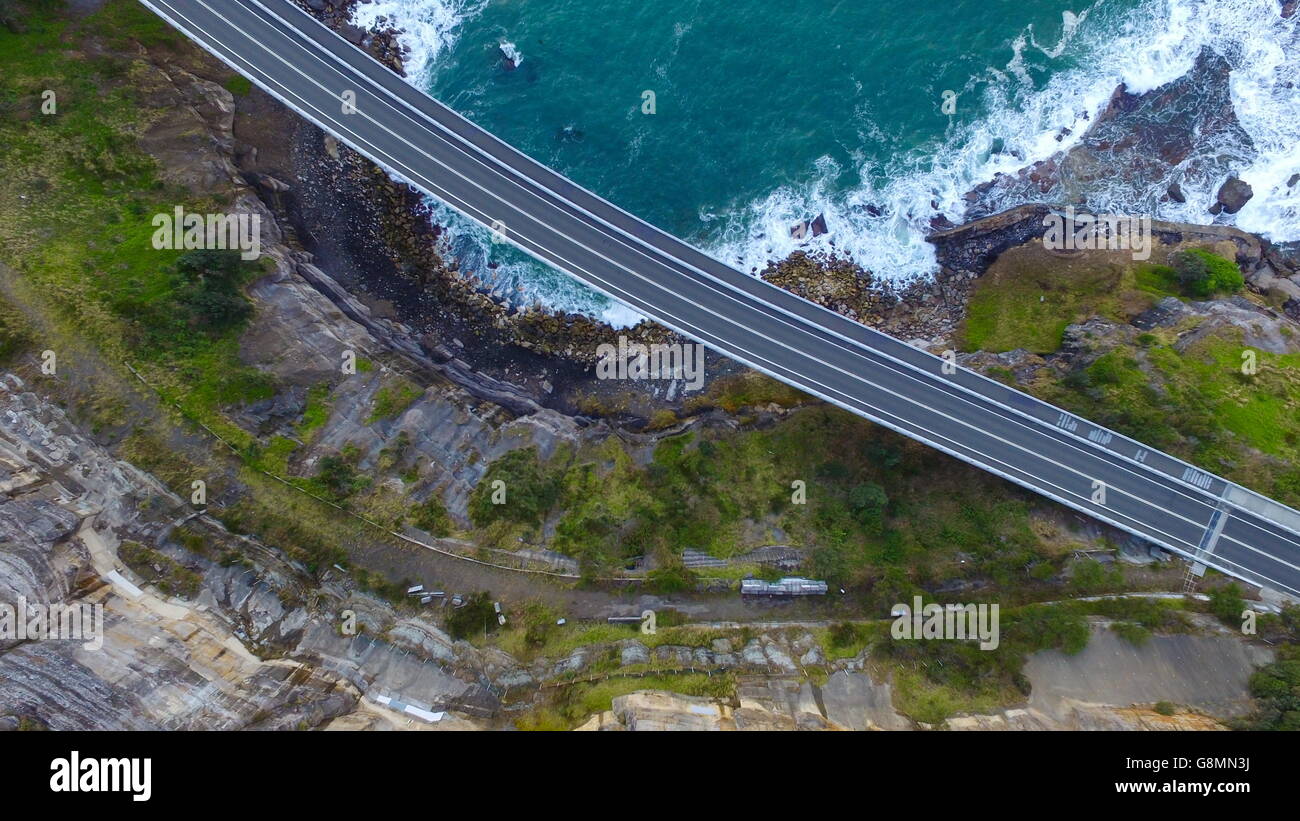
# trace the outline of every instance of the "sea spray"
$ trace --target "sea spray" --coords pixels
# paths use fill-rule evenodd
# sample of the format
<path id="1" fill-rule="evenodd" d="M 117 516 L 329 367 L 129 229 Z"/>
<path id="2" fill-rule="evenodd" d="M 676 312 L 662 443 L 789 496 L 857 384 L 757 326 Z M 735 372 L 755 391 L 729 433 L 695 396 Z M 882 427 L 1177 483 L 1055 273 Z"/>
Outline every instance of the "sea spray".
<path id="1" fill-rule="evenodd" d="M 1297 19 L 1282 20 L 1276 0 L 1100 0 L 1063 10 L 1055 26 L 1042 14 L 1007 37 L 1002 53 L 985 42 L 986 63 L 933 88 L 915 87 L 913 131 L 932 107 L 935 135 L 911 145 L 897 137 L 891 108 L 875 105 L 864 72 L 906 75 L 875 53 L 898 20 L 879 19 L 880 32 L 844 27 L 826 49 L 845 53 L 826 80 L 851 79 L 841 102 L 857 137 L 834 136 L 842 151 L 817 157 L 769 148 L 781 125 L 804 116 L 797 98 L 772 94 L 773 111 L 689 108 L 702 83 L 717 82 L 698 68 L 702 41 L 714 63 L 751 68 L 727 75 L 730 89 L 744 93 L 747 84 L 784 92 L 772 73 L 794 10 L 768 27 L 739 9 L 721 12 L 654 1 L 624 18 L 606 13 L 595 31 L 541 38 L 583 16 L 589 0 L 561 0 L 542 11 L 511 5 L 484 10 L 486 4 L 445 0 L 382 0 L 358 7 L 359 24 L 387 14 L 406 29 L 412 79 L 547 163 L 745 271 L 756 270 L 798 248 L 836 250 L 893 283 L 932 276 L 936 260 L 924 237 L 934 219 L 963 220 L 966 192 L 1000 173 L 1011 173 L 1074 146 L 1121 82 L 1132 94 L 1148 91 L 1187 74 L 1204 46 L 1222 53 L 1232 66 L 1231 95 L 1242 126 L 1255 144 L 1252 154 L 1231 146 L 1196 146 L 1200 154 L 1222 150 L 1243 158 L 1237 171 L 1256 191 L 1255 199 L 1229 221 L 1278 241 L 1300 239 L 1300 187 L 1284 185 L 1300 168 L 1300 114 L 1297 96 Z M 483 254 L 475 272 L 494 283 L 500 296 L 608 318 L 622 308 L 509 247 L 491 248 L 487 231 L 450 215 L 446 221 L 460 248 L 477 247 Z M 1128 179 L 1119 174 L 1086 204 L 1096 211 L 1205 223 L 1219 179 L 1177 178 L 1188 198 L 1185 205 L 1161 199 L 1169 181 Z M 515 72 L 515 85 L 503 85 L 470 56 L 518 42 L 541 59 L 539 84 Z M 755 180 L 734 175 L 710 181 L 707 170 L 749 145 L 788 164 Z M 628 76 L 622 134 L 617 117 L 591 124 L 610 102 L 611 84 Z M 590 137 L 579 147 L 556 148 L 557 125 L 577 120 Z M 790 227 L 823 213 L 831 232 L 814 239 L 794 239 Z M 524 107 L 552 102 L 557 75 L 565 78 L 554 121 L 534 125 L 547 111 Z M 640 111 L 642 89 L 657 90 L 657 114 L 649 118 Z M 940 93 L 950 84 L 957 114 L 945 116 Z M 824 140 L 826 128 L 813 118 L 806 127 L 810 139 Z M 582 50 L 582 35 L 607 45 L 594 56 Z M 701 192 L 700 179 L 735 191 Z M 645 48 L 629 54 L 628 29 Z M 690 147 L 680 158 L 663 154 L 668 147 Z M 664 196 L 684 192 L 698 198 L 693 203 Z M 997 209 L 1022 204 L 1008 197 Z"/>

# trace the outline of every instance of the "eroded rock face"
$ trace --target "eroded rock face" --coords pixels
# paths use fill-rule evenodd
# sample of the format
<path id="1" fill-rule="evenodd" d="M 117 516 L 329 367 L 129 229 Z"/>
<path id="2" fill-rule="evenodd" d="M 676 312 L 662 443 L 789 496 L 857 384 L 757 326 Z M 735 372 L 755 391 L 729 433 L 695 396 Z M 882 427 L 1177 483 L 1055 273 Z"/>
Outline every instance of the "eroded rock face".
<path id="1" fill-rule="evenodd" d="M 116 458 L 76 429 L 63 412 L 6 377 L 0 399 L 0 603 L 70 603 L 103 607 L 101 646 L 67 640 L 7 640 L 0 643 L 0 716 L 56 729 L 258 729 L 317 727 L 357 711 L 406 727 L 406 720 L 375 704 L 360 704 L 361 696 L 397 692 L 406 703 L 486 717 L 496 714 L 500 703 L 480 677 L 485 673 L 497 688 L 531 682 L 511 658 L 494 650 L 481 653 L 418 618 L 399 617 L 391 607 L 330 579 L 322 583 L 272 547 L 229 533 L 216 521 L 194 513 L 153 478 Z M 161 562 L 174 561 L 196 575 L 196 590 L 181 597 L 166 594 L 123 562 L 118 551 L 126 540 L 149 546 Z M 202 536 L 198 553 L 171 540 L 180 523 Z M 338 612 L 354 610 L 363 632 L 353 637 L 340 634 Z M 239 563 L 222 561 L 228 554 L 241 556 Z"/>
<path id="2" fill-rule="evenodd" d="M 358 696 L 332 675 L 256 658 L 234 639 L 221 620 L 142 590 L 126 578 L 130 573 L 116 558 L 117 532 L 139 539 L 151 539 L 161 525 L 139 505 L 147 498 L 153 511 L 177 501 L 150 477 L 117 460 L 75 429 L 60 409 L 17 387 L 11 376 L 0 396 L 0 461 L 10 475 L 29 475 L 30 483 L 10 482 L 0 498 L 0 601 L 15 606 L 20 595 L 30 603 L 71 604 L 102 608 L 103 630 L 98 642 L 66 639 L 13 640 L 0 643 L 0 712 L 55 729 L 141 729 L 311 725 L 347 710 Z M 293 689 L 283 686 L 290 675 L 295 676 Z"/>
<path id="3" fill-rule="evenodd" d="M 1089 203 L 1116 177 L 1134 181 L 1168 179 L 1177 172 L 1178 180 L 1222 180 L 1235 167 L 1248 161 L 1253 153 L 1252 140 L 1240 125 L 1231 102 L 1229 81 L 1231 66 L 1223 56 L 1205 48 L 1188 74 L 1140 96 L 1129 93 L 1124 85 L 1118 87 L 1109 102 L 1074 147 L 1009 175 L 1005 173 L 967 193 L 967 221 L 996 213 L 1004 202 Z"/>

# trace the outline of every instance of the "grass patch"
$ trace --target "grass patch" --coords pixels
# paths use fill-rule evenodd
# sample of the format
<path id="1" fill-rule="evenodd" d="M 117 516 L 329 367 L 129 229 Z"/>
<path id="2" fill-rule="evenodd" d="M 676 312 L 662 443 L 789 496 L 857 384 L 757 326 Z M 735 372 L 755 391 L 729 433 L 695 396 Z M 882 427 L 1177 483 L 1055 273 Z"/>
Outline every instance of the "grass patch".
<path id="1" fill-rule="evenodd" d="M 978 281 L 970 299 L 967 316 L 957 334 L 962 350 L 1001 352 L 1021 348 L 1044 355 L 1059 350 L 1066 327 L 1094 316 L 1118 319 L 1134 315 L 1171 293 L 1151 271 L 1153 266 L 1118 261 L 1113 254 L 1086 253 L 1067 257 L 1052 256 L 1035 244 L 1007 250 Z"/>
<path id="2" fill-rule="evenodd" d="M 376 393 L 373 399 L 372 410 L 366 421 L 367 425 L 397 416 L 407 409 L 410 405 L 422 395 L 423 391 L 417 386 L 405 379 L 399 379 L 394 383 L 383 386 Z"/>
<path id="3" fill-rule="evenodd" d="M 221 84 L 236 97 L 243 97 L 248 95 L 253 90 L 253 85 L 251 81 L 241 75 L 234 75 Z"/>
<path id="4" fill-rule="evenodd" d="M 683 675 L 662 675 L 639 677 L 614 677 L 598 682 L 577 684 L 562 688 L 556 698 L 546 707 L 529 713 L 516 722 L 516 728 L 523 730 L 560 730 L 571 729 L 581 724 L 593 715 L 612 709 L 613 700 L 618 697 L 642 690 L 658 690 L 718 699 L 734 698 L 735 682 L 732 676 L 725 674 L 710 676 L 699 674 Z"/>
<path id="5" fill-rule="evenodd" d="M 120 558 L 148 584 L 152 584 L 165 594 L 191 599 L 197 595 L 201 587 L 202 578 L 200 574 L 186 567 L 165 554 L 137 542 L 127 540 L 120 543 L 118 553 Z"/>
<path id="6" fill-rule="evenodd" d="M 238 336 L 251 311 L 241 287 L 262 269 L 229 261 L 226 257 L 154 249 L 152 216 L 181 206 L 191 213 L 219 212 L 227 204 L 202 200 L 160 182 L 155 161 L 137 146 L 156 114 L 138 103 L 154 79 L 143 62 L 103 53 L 67 55 L 89 38 L 126 49 L 126 40 L 154 44 L 177 38 L 154 14 L 131 2 L 112 0 L 85 19 L 70 22 L 54 4 L 25 18 L 28 29 L 23 35 L 0 29 L 0 162 L 0 261 L 13 269 L 54 326 L 94 345 L 109 360 L 135 362 L 149 380 L 199 419 L 233 434 L 236 428 L 221 419 L 220 409 L 271 395 L 267 378 L 238 360 Z M 56 114 L 41 113 L 43 91 L 55 91 Z"/>

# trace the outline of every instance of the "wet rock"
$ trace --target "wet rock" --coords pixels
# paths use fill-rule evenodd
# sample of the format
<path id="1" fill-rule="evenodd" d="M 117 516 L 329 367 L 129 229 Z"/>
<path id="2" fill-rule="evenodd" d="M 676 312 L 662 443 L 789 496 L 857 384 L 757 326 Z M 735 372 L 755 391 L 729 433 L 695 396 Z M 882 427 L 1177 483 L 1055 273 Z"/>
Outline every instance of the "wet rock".
<path id="1" fill-rule="evenodd" d="M 1218 192 L 1215 205 L 1211 207 L 1210 212 L 1216 215 L 1221 213 L 1236 214 L 1253 196 L 1253 191 L 1250 185 L 1240 179 L 1232 177 L 1225 182 Z"/>
<path id="2" fill-rule="evenodd" d="M 1186 197 L 1179 183 L 1174 183 L 1169 186 L 1167 190 L 1168 197 L 1173 201 L 1179 203 L 1186 203 Z"/>
<path id="3" fill-rule="evenodd" d="M 1165 85 L 1142 94 L 1131 94 L 1122 83 L 1074 147 L 1011 174 L 1002 174 L 967 193 L 967 221 L 996 213 L 1006 201 L 1071 203 L 1086 202 L 1095 194 L 1107 190 L 1117 176 L 1134 180 L 1166 179 L 1176 172 L 1185 177 L 1226 176 L 1233 166 L 1249 159 L 1253 143 L 1235 116 L 1230 93 L 1231 67 L 1226 58 L 1207 48 L 1200 53 L 1192 69 L 1185 75 Z M 1226 146 L 1224 150 L 1205 151 L 1205 146 Z"/>

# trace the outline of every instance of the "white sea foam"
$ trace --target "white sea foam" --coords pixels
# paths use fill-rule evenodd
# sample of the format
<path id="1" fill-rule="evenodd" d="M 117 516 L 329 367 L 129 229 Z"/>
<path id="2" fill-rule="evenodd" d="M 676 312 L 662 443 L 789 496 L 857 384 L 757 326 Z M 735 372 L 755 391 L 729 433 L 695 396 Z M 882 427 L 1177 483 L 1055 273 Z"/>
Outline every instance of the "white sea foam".
<path id="1" fill-rule="evenodd" d="M 902 282 L 931 275 L 935 268 L 933 247 L 923 240 L 932 216 L 961 220 L 966 192 L 999 173 L 1011 173 L 1072 146 L 1122 81 L 1132 93 L 1146 92 L 1187 74 L 1206 45 L 1225 56 L 1232 66 L 1231 95 L 1238 118 L 1255 145 L 1253 155 L 1238 146 L 1215 147 L 1240 160 L 1236 172 L 1255 189 L 1255 197 L 1235 218 L 1236 225 L 1278 241 L 1300 241 L 1300 183 L 1289 189 L 1285 183 L 1300 170 L 1300 19 L 1282 20 L 1276 0 L 1150 0 L 1122 16 L 1104 0 L 1095 0 L 1079 11 L 1064 13 L 1059 40 L 1044 44 L 1030 26 L 1013 43 L 1013 59 L 970 79 L 960 92 L 963 105 L 979 105 L 985 116 L 950 128 L 942 141 L 878 167 L 859 153 L 855 157 L 858 187 L 836 186 L 845 169 L 828 157 L 817 161 L 805 184 L 784 186 L 730 214 L 699 214 L 713 240 L 706 246 L 720 258 L 744 270 L 759 269 L 797 249 L 831 250 L 851 257 L 886 281 Z M 454 43 L 460 22 L 481 10 L 488 0 L 381 0 L 358 7 L 354 22 L 368 26 L 384 16 L 404 31 L 410 81 L 425 88 L 436 59 Z M 564 278 L 540 273 L 536 264 L 514 259 L 491 271 L 503 294 L 630 325 L 641 317 Z M 1179 178 L 1188 201 L 1184 205 L 1158 201 L 1166 182 L 1117 179 L 1088 205 L 1107 212 L 1151 213 L 1165 219 L 1206 223 L 1206 208 L 1222 179 Z M 471 239 L 484 255 L 500 256 L 489 247 L 487 230 L 448 212 L 446 221 L 453 236 Z M 831 233 L 801 242 L 790 237 L 790 226 L 824 213 Z M 1058 64 L 1036 75 L 1026 64 L 1027 48 Z"/>
<path id="2" fill-rule="evenodd" d="M 515 44 L 511 42 L 501 42 L 499 47 L 504 57 L 512 62 L 517 67 L 523 62 L 523 56 L 519 51 Z"/>
<path id="3" fill-rule="evenodd" d="M 385 18 L 388 25 L 401 31 L 400 41 L 408 52 L 404 65 L 408 78 L 419 87 L 427 88 L 437 58 L 455 44 L 461 23 L 479 14 L 489 0 L 374 0 L 374 2 L 358 4 L 354 10 L 352 20 L 354 24 L 367 28 L 378 27 Z"/>
<path id="4" fill-rule="evenodd" d="M 744 270 L 757 269 L 798 249 L 838 250 L 890 282 L 902 282 L 934 273 L 933 247 L 922 239 L 931 217 L 940 214 L 959 222 L 964 209 L 963 194 L 982 182 L 1052 156 L 1075 143 L 1121 81 L 1134 93 L 1146 92 L 1187 74 L 1205 45 L 1225 55 L 1232 66 L 1231 92 L 1235 110 L 1257 153 L 1236 171 L 1255 188 L 1255 197 L 1235 218 L 1236 225 L 1278 241 L 1300 240 L 1300 183 L 1290 189 L 1285 184 L 1300 168 L 1300 19 L 1282 20 L 1276 0 L 1151 0 L 1120 20 L 1103 16 L 1106 0 L 1100 0 L 1077 14 L 1066 12 L 1057 44 L 1041 44 L 1030 28 L 1013 43 L 1013 58 L 1005 67 L 990 67 L 987 76 L 973 78 L 961 92 L 968 98 L 979 94 L 987 115 L 974 122 L 951 129 L 944 142 L 878 169 L 866 164 L 856 169 L 863 184 L 845 193 L 834 191 L 833 182 L 844 170 L 826 157 L 818 162 L 810 183 L 777 189 L 737 214 L 701 215 L 718 237 L 711 250 Z M 1168 182 L 1118 179 L 1090 205 L 1106 212 L 1152 212 L 1165 219 L 1204 223 L 1211 219 L 1206 210 L 1223 179 L 1182 178 L 1187 204 L 1157 202 Z M 1027 46 L 1052 59 L 1071 58 L 1072 67 L 1054 71 L 1037 88 L 1024 60 Z M 788 234 L 792 224 L 825 213 L 831 233 L 812 240 L 795 240 Z M 1209 146 L 1231 156 L 1249 154 L 1240 146 Z M 1068 127 L 1071 136 L 1056 139 Z"/>

